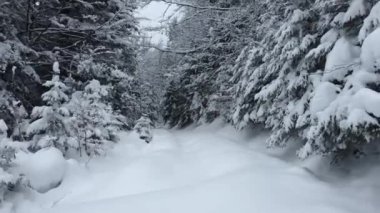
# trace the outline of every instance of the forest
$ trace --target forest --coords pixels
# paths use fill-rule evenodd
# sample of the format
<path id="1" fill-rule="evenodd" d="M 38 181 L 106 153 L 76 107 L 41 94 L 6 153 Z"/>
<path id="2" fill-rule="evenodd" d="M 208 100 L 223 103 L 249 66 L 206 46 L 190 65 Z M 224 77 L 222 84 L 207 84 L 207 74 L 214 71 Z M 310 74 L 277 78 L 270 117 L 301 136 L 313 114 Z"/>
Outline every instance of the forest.
<path id="1" fill-rule="evenodd" d="M 0 212 L 8 213 L 111 212 L 115 213 L 129 211 L 136 213 L 161 212 L 247 213 L 306 212 L 308 208 L 291 204 L 299 198 L 302 202 L 314 204 L 310 212 L 355 212 L 376 213 L 380 207 L 376 201 L 380 193 L 378 178 L 380 173 L 380 1 L 376 0 L 0 0 Z M 139 14 L 142 8 L 150 6 L 154 10 L 162 10 L 158 26 L 142 26 L 146 14 Z M 271 187 L 262 187 L 271 181 L 278 183 L 273 188 L 278 195 L 292 190 L 285 185 L 299 183 L 299 192 L 280 202 L 280 197 L 271 198 Z M 134 189 L 136 194 L 157 191 L 157 195 L 147 195 L 148 205 L 140 204 L 139 199 L 132 200 L 95 202 L 130 195 Z M 204 189 L 197 192 L 186 190 L 176 196 L 176 191 L 192 184 Z M 213 200 L 202 205 L 202 196 L 207 200 L 215 195 L 227 203 L 220 206 Z M 240 180 L 237 176 L 242 168 L 250 174 L 241 179 L 244 186 L 236 185 Z M 333 197 L 343 196 L 342 200 L 335 200 L 336 206 L 329 206 L 327 194 Z M 153 42 L 150 33 L 161 33 L 165 40 Z M 279 200 L 278 207 L 271 209 L 264 203 Z M 70 192 L 87 180 L 89 186 L 75 192 Z M 222 179 L 229 173 L 237 175 L 229 181 Z M 79 197 L 88 197 L 79 204 L 74 202 Z M 315 191 L 319 196 L 309 197 L 308 192 Z M 235 186 L 231 193 L 225 189 L 228 185 Z M 195 204 L 185 203 L 186 199 L 195 199 Z M 201 185 L 208 181 L 218 185 Z M 86 189 L 99 188 L 100 193 Z M 215 192 L 206 197 L 209 188 Z M 166 189 L 174 189 L 173 197 Z M 258 190 L 263 196 L 252 195 Z M 123 191 L 116 190 L 124 183 Z M 105 185 L 106 180 L 116 185 Z M 353 204 L 367 202 L 364 206 Z M 154 200 L 162 201 L 159 206 Z M 358 190 L 366 195 L 360 196 Z"/>

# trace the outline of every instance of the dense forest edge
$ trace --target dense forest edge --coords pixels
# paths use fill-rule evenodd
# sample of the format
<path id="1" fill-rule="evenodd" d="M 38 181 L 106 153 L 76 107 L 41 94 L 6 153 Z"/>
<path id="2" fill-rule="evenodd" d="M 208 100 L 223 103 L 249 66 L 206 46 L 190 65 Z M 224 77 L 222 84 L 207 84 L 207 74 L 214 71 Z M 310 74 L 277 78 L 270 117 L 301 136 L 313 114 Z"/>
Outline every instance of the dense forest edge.
<path id="1" fill-rule="evenodd" d="M 147 123 L 153 127 L 183 128 L 201 125 L 219 120 L 240 130 L 263 129 L 271 133 L 266 146 L 283 148 L 297 140 L 303 145 L 293 154 L 303 160 L 314 154 L 332 158 L 331 163 L 338 164 L 348 159 L 380 155 L 380 117 L 380 2 L 376 0 L 208 0 L 192 0 L 162 1 L 176 7 L 177 17 L 172 16 L 166 20 L 168 42 L 154 45 L 139 28 L 136 10 L 152 1 L 120 0 L 69 0 L 2 0 L 0 4 L 0 208 L 8 194 L 21 191 L 31 186 L 23 175 L 13 170 L 14 162 L 18 152 L 37 153 L 51 147 L 58 150 L 67 159 L 87 160 L 95 156 L 104 156 L 119 139 L 119 132 L 132 130 Z"/>

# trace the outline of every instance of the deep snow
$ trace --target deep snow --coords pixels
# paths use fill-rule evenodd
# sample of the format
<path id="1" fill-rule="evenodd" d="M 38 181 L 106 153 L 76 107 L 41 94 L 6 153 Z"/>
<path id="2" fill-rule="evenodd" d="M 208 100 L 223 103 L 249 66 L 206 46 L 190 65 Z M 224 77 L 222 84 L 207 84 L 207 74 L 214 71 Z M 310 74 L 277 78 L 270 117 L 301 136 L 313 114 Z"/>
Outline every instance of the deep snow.
<path id="1" fill-rule="evenodd" d="M 88 162 L 80 164 L 73 160 L 67 161 L 65 179 L 59 187 L 43 194 L 33 192 L 14 198 L 17 203 L 15 213 L 140 213 L 245 213 L 347 213 L 376 213 L 380 207 L 377 201 L 380 194 L 380 186 L 376 184 L 380 168 L 374 168 L 368 173 L 364 173 L 364 166 L 361 170 L 351 171 L 343 169 L 335 174 L 329 174 L 329 164 L 313 157 L 303 163 L 289 156 L 286 151 L 266 151 L 262 145 L 267 136 L 265 133 L 250 135 L 253 139 L 240 135 L 230 128 L 215 124 L 210 126 L 196 129 L 180 131 L 156 130 L 152 142 L 146 145 L 136 134 L 125 133 L 121 135 L 122 140 L 106 158 L 93 159 Z M 325 176 L 314 176 L 318 172 L 323 172 Z M 339 172 L 345 176 L 338 176 Z"/>
<path id="2" fill-rule="evenodd" d="M 61 151 L 52 147 L 51 147 L 40 150 L 36 153 L 32 153 L 18 152 L 15 164 L 18 165 L 14 170 L 16 170 L 18 174 L 23 174 L 26 180 L 28 180 L 28 185 L 37 191 L 42 193 L 47 191 L 53 187 L 59 185 L 64 178 L 67 164 L 63 156 Z"/>

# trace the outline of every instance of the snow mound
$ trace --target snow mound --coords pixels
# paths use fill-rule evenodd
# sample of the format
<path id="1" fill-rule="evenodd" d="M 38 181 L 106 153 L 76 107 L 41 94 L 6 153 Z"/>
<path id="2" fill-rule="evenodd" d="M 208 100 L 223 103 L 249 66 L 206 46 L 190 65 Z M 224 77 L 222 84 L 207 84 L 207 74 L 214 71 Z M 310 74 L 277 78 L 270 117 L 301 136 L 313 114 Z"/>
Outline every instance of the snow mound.
<path id="1" fill-rule="evenodd" d="M 380 1 L 373 6 L 371 11 L 367 18 L 364 21 L 363 26 L 360 31 L 358 37 L 360 42 L 363 42 L 369 34 L 375 30 L 380 24 Z"/>
<path id="2" fill-rule="evenodd" d="M 25 178 L 29 181 L 30 187 L 41 193 L 44 193 L 58 186 L 62 181 L 64 177 L 67 165 L 66 161 L 61 153 L 58 149 L 54 148 L 46 148 L 48 149 L 43 149 L 33 154 L 19 153 L 17 157 L 16 163 L 19 165 L 18 169 L 21 174 L 25 175 Z"/>
<path id="3" fill-rule="evenodd" d="M 368 12 L 368 4 L 366 4 L 366 1 L 362 0 L 353 0 L 347 12 L 345 13 L 344 18 L 344 23 L 350 22 L 351 21 L 358 17 L 360 17 L 365 16 Z"/>
<path id="4" fill-rule="evenodd" d="M 315 93 L 312 99 L 311 100 L 310 107 L 310 111 L 314 114 L 318 112 L 322 111 L 328 107 L 333 100 L 335 100 L 338 94 L 339 90 L 335 85 L 329 82 L 321 82 L 316 89 Z"/>
<path id="5" fill-rule="evenodd" d="M 324 81 L 328 81 L 341 80 L 347 75 L 349 68 L 357 65 L 360 54 L 360 48 L 353 45 L 350 41 L 345 38 L 340 38 L 336 43 L 332 51 L 328 54 L 326 63 L 325 68 L 325 72 L 323 78 Z"/>
<path id="6" fill-rule="evenodd" d="M 364 68 L 365 69 L 370 72 L 374 72 L 379 70 L 380 68 L 380 29 L 378 29 L 373 32 L 365 39 L 363 44 L 361 58 L 362 64 Z"/>
<path id="7" fill-rule="evenodd" d="M 2 119 L 0 119 L 0 133 L 5 133 L 8 129 L 8 128 L 4 120 Z"/>

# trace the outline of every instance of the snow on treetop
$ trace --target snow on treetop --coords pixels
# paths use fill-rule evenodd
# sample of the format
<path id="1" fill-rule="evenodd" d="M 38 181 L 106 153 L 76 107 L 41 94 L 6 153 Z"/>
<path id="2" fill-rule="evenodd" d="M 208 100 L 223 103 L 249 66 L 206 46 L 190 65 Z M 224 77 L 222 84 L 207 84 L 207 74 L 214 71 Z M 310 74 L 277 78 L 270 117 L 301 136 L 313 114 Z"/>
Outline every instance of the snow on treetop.
<path id="1" fill-rule="evenodd" d="M 363 26 L 360 31 L 359 36 L 359 41 L 362 42 L 363 42 L 368 35 L 369 34 L 378 27 L 380 26 L 380 2 L 378 2 L 372 9 L 370 13 L 366 19 L 364 21 Z"/>
<path id="2" fill-rule="evenodd" d="M 0 119 L 0 132 L 4 133 L 5 132 L 8 130 L 8 127 L 3 119 Z"/>
<path id="3" fill-rule="evenodd" d="M 54 62 L 53 66 L 53 70 L 55 74 L 60 74 L 59 63 L 60 62 L 55 61 L 57 62 Z"/>
<path id="4" fill-rule="evenodd" d="M 338 94 L 339 88 L 335 85 L 333 83 L 327 82 L 323 82 L 317 86 L 315 90 L 314 95 L 311 100 L 310 103 L 310 110 L 312 114 L 315 114 L 327 108 L 330 104 L 332 102 L 336 99 Z"/>
<path id="5" fill-rule="evenodd" d="M 297 9 L 293 12 L 293 13 L 290 23 L 294 23 L 293 24 L 297 23 L 301 21 L 303 21 L 310 17 L 310 15 L 308 11 L 304 11 Z"/>
<path id="6" fill-rule="evenodd" d="M 349 68 L 355 66 L 358 62 L 359 57 L 360 59 L 360 48 L 352 44 L 351 41 L 346 38 L 340 38 L 336 43 L 334 47 L 328 55 L 325 66 L 325 73 L 323 77 L 324 81 L 342 80 L 349 70 Z"/>
<path id="7" fill-rule="evenodd" d="M 365 16 L 368 12 L 368 6 L 365 0 L 353 0 L 348 10 L 345 14 L 343 19 L 343 23 L 346 23 L 358 17 L 360 17 Z"/>
<path id="8" fill-rule="evenodd" d="M 380 29 L 378 29 L 373 32 L 364 40 L 362 48 L 361 57 L 362 65 L 367 71 L 372 72 L 378 71 L 380 68 Z"/>
<path id="9" fill-rule="evenodd" d="M 6 183 L 14 183 L 16 182 L 16 178 L 12 175 L 7 172 L 2 168 L 0 166 L 0 182 L 1 184 Z"/>
<path id="10" fill-rule="evenodd" d="M 108 94 L 108 90 L 109 88 L 110 87 L 101 85 L 99 81 L 97 80 L 93 80 L 89 82 L 89 83 L 85 88 L 85 92 L 89 94 L 92 94 L 102 96 L 107 96 Z"/>

